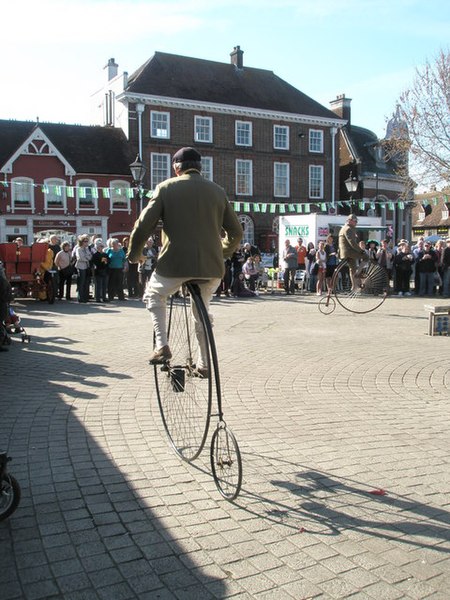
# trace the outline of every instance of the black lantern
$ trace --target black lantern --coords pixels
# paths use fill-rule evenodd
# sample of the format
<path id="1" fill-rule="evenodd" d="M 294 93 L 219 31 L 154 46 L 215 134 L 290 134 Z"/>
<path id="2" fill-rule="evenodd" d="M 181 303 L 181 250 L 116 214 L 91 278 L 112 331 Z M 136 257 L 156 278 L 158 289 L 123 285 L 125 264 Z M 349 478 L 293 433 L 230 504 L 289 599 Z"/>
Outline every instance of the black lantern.
<path id="1" fill-rule="evenodd" d="M 139 206 L 140 212 L 142 212 L 142 202 L 143 190 L 142 183 L 146 172 L 146 168 L 140 159 L 139 153 L 134 162 L 129 165 L 130 169 L 133 179 L 136 184 L 139 198 L 140 205 Z"/>

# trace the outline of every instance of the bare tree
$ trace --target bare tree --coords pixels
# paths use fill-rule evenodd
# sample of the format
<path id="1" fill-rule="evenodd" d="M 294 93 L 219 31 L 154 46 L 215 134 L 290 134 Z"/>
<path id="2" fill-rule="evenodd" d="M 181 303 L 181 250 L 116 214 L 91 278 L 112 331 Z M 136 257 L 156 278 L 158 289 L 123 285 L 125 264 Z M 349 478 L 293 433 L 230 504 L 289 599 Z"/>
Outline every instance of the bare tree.
<path id="1" fill-rule="evenodd" d="M 417 184 L 429 187 L 436 185 L 447 187 L 450 183 L 450 52 L 441 51 L 434 62 L 427 62 L 423 68 L 417 68 L 415 78 L 411 87 L 402 93 L 399 99 L 397 111 L 399 127 L 393 128 L 390 139 L 385 140 L 385 152 L 397 162 L 399 174 L 407 179 L 410 174 Z M 408 151 L 412 162 L 408 165 Z"/>

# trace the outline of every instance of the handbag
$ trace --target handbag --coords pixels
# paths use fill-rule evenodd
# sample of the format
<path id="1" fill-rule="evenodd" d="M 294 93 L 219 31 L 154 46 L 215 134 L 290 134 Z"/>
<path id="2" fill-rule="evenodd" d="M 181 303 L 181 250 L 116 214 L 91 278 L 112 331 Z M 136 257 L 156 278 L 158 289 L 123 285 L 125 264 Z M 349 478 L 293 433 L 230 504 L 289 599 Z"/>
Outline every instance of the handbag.
<path id="1" fill-rule="evenodd" d="M 312 271 L 310 272 L 314 275 L 317 275 L 319 272 L 319 264 L 320 263 L 316 262 L 313 267 Z"/>

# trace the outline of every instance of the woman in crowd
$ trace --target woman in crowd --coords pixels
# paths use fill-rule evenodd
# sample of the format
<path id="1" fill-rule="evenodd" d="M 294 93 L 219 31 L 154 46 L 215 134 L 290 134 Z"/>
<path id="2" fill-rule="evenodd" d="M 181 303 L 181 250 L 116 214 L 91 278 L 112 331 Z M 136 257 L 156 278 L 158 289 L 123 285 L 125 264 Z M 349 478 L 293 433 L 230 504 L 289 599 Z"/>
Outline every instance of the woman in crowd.
<path id="1" fill-rule="evenodd" d="M 96 302 L 110 302 L 107 298 L 107 288 L 109 271 L 108 266 L 109 260 L 104 251 L 104 245 L 102 239 L 96 239 L 94 246 L 95 246 L 94 252 L 92 256 L 92 263 L 94 270 L 94 285 Z"/>
<path id="2" fill-rule="evenodd" d="M 146 259 L 140 262 L 138 267 L 141 292 L 145 291 L 146 285 L 150 278 L 156 265 L 157 255 L 157 251 L 154 245 L 154 241 L 152 237 L 147 239 L 145 246 L 143 250 L 143 255 Z"/>
<path id="3" fill-rule="evenodd" d="M 252 256 L 248 256 L 247 260 L 245 262 L 242 267 L 242 272 L 244 276 L 246 283 L 250 290 L 255 291 L 256 287 L 256 282 L 259 274 L 258 270 L 255 266 L 254 261 Z"/>
<path id="4" fill-rule="evenodd" d="M 307 277 L 308 281 L 307 286 L 308 291 L 313 292 L 316 290 L 317 277 L 317 273 L 314 272 L 315 268 L 315 256 L 316 252 L 315 247 L 313 242 L 309 242 L 307 246 L 306 261 L 306 267 Z"/>
<path id="5" fill-rule="evenodd" d="M 111 242 L 111 247 L 106 250 L 106 254 L 109 260 L 108 300 L 112 301 L 116 295 L 120 301 L 124 301 L 123 276 L 124 267 L 126 260 L 125 252 L 119 243 L 119 239 L 113 238 Z"/>
<path id="6" fill-rule="evenodd" d="M 75 266 L 77 270 L 78 282 L 78 288 L 77 292 L 78 302 L 83 303 L 87 303 L 89 300 L 89 291 L 91 262 L 92 256 L 91 250 L 89 248 L 89 238 L 87 235 L 83 235 L 78 238 L 77 245 L 75 249 Z"/>
<path id="7" fill-rule="evenodd" d="M 67 301 L 71 301 L 71 286 L 74 269 L 71 250 L 69 242 L 66 241 L 62 243 L 61 250 L 55 255 L 54 263 L 58 271 L 59 276 L 58 289 L 58 298 L 62 299 L 64 295 L 64 286 L 66 289 L 65 297 Z"/>
<path id="8" fill-rule="evenodd" d="M 405 296 L 410 296 L 410 281 L 414 260 L 413 254 L 410 251 L 410 246 L 406 243 L 401 243 L 398 247 L 397 252 L 394 258 L 395 280 L 395 291 L 400 296 L 407 295 Z"/>
<path id="9" fill-rule="evenodd" d="M 139 291 L 138 263 L 130 263 L 126 260 L 124 264 L 125 285 L 128 291 L 128 297 L 133 298 L 139 297 L 141 295 Z M 125 237 L 122 241 L 122 247 L 126 255 L 128 252 L 129 238 Z"/>
<path id="10" fill-rule="evenodd" d="M 244 281 L 244 275 L 241 271 L 234 279 L 232 284 L 231 293 L 233 297 L 253 297 L 258 296 L 256 292 L 251 290 L 245 286 Z"/>
<path id="11" fill-rule="evenodd" d="M 331 287 L 331 281 L 335 270 L 337 265 L 337 249 L 334 243 L 333 237 L 330 233 L 326 239 L 325 250 L 327 258 L 326 259 L 326 267 L 325 276 L 327 288 L 330 289 Z"/>
<path id="12" fill-rule="evenodd" d="M 325 277 L 326 269 L 327 255 L 325 249 L 325 243 L 322 239 L 319 243 L 315 258 L 317 266 L 317 275 L 316 294 L 320 296 L 323 292 L 323 286 Z"/>

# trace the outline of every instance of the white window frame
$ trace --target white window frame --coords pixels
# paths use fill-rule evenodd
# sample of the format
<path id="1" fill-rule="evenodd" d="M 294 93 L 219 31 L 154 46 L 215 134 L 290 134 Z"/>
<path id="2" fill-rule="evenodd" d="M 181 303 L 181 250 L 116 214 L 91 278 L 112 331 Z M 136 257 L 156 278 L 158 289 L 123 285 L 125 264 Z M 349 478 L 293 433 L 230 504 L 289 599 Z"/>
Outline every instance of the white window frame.
<path id="1" fill-rule="evenodd" d="M 201 162 L 202 166 L 202 174 L 204 178 L 210 181 L 213 181 L 213 158 L 211 157 L 206 156 L 202 156 Z"/>
<path id="2" fill-rule="evenodd" d="M 236 120 L 235 123 L 235 144 L 239 146 L 252 147 L 252 122 L 248 121 Z M 246 142 L 241 141 L 243 135 L 247 138 Z"/>
<path id="3" fill-rule="evenodd" d="M 309 129 L 309 151 L 312 153 L 318 153 L 323 154 L 324 150 L 324 135 L 322 130 L 314 129 Z"/>
<path id="4" fill-rule="evenodd" d="M 324 195 L 324 167 L 321 165 L 309 165 L 309 198 L 318 200 L 323 199 Z M 318 193 L 315 193 L 315 189 L 316 183 L 317 181 L 319 185 L 319 189 Z M 320 176 L 318 177 L 314 174 L 316 173 Z"/>
<path id="5" fill-rule="evenodd" d="M 290 195 L 290 164 L 286 162 L 274 162 L 274 187 L 273 189 L 274 197 L 279 197 L 288 198 Z M 284 187 L 284 193 L 278 189 L 282 186 Z M 283 169 L 285 172 L 284 174 L 280 173 Z"/>
<path id="6" fill-rule="evenodd" d="M 11 208 L 12 212 L 21 211 L 21 210 L 35 212 L 34 180 L 32 178 L 24 177 L 16 177 L 11 180 Z M 29 199 L 26 204 L 17 199 L 21 195 L 17 192 L 24 191 L 26 189 L 29 193 Z M 27 188 L 23 188 L 22 186 L 28 186 Z"/>
<path id="7" fill-rule="evenodd" d="M 289 140 L 290 133 L 289 126 L 274 124 L 273 127 L 273 148 L 280 150 L 289 150 L 290 145 Z M 284 137 L 286 141 L 284 145 L 277 143 L 277 138 L 279 139 L 280 137 Z M 279 131 L 276 130 L 284 130 L 284 134 Z"/>
<path id="8" fill-rule="evenodd" d="M 129 196 L 130 183 L 128 181 L 120 180 L 112 180 L 109 185 L 110 195 L 110 212 L 131 212 L 131 204 Z M 122 190 L 119 194 L 118 190 Z"/>
<path id="9" fill-rule="evenodd" d="M 194 138 L 195 142 L 202 143 L 213 143 L 213 121 L 212 117 L 203 116 L 199 115 L 194 115 Z"/>
<path id="10" fill-rule="evenodd" d="M 243 236 L 241 242 L 243 244 L 247 243 L 254 244 L 254 221 L 249 215 L 245 214 L 239 214 L 238 219 L 242 227 L 243 231 Z"/>
<path id="11" fill-rule="evenodd" d="M 171 159 L 170 154 L 166 153 L 151 153 L 150 162 L 150 169 L 151 189 L 154 190 L 158 184 L 167 179 L 171 177 Z M 159 166 L 155 164 L 159 161 L 164 162 L 165 160 L 166 164 Z M 157 171 L 161 171 L 161 174 L 157 174 Z"/>
<path id="12" fill-rule="evenodd" d="M 151 110 L 150 113 L 150 137 L 156 139 L 163 139 L 167 140 L 170 139 L 170 113 L 163 111 L 155 111 Z M 165 128 L 159 127 L 154 126 L 156 119 L 164 116 L 166 126 Z M 165 132 L 165 135 L 162 133 Z"/>
<path id="13" fill-rule="evenodd" d="M 236 193 L 237 196 L 253 196 L 253 161 L 245 159 L 236 159 L 235 167 L 235 171 L 236 179 L 235 177 Z M 245 191 L 240 191 L 242 188 L 241 182 L 242 184 L 241 178 L 245 178 Z"/>
<path id="14" fill-rule="evenodd" d="M 48 178 L 43 181 L 44 188 L 44 208 L 45 212 L 67 212 L 67 205 L 66 182 L 64 179 L 56 178 Z M 58 203 L 50 202 L 50 198 L 54 198 L 52 197 L 57 197 L 61 201 Z M 57 196 L 55 190 L 56 186 L 61 188 L 61 196 Z M 48 194 L 45 190 L 48 189 Z"/>
<path id="15" fill-rule="evenodd" d="M 76 211 L 94 211 L 97 215 L 98 211 L 98 186 L 96 180 L 85 179 L 76 181 Z M 91 191 L 86 194 L 90 197 L 91 202 L 84 204 L 83 202 L 85 199 L 81 197 L 80 190 L 82 188 Z M 93 192 L 93 188 L 97 188 L 97 198 L 94 197 Z"/>

